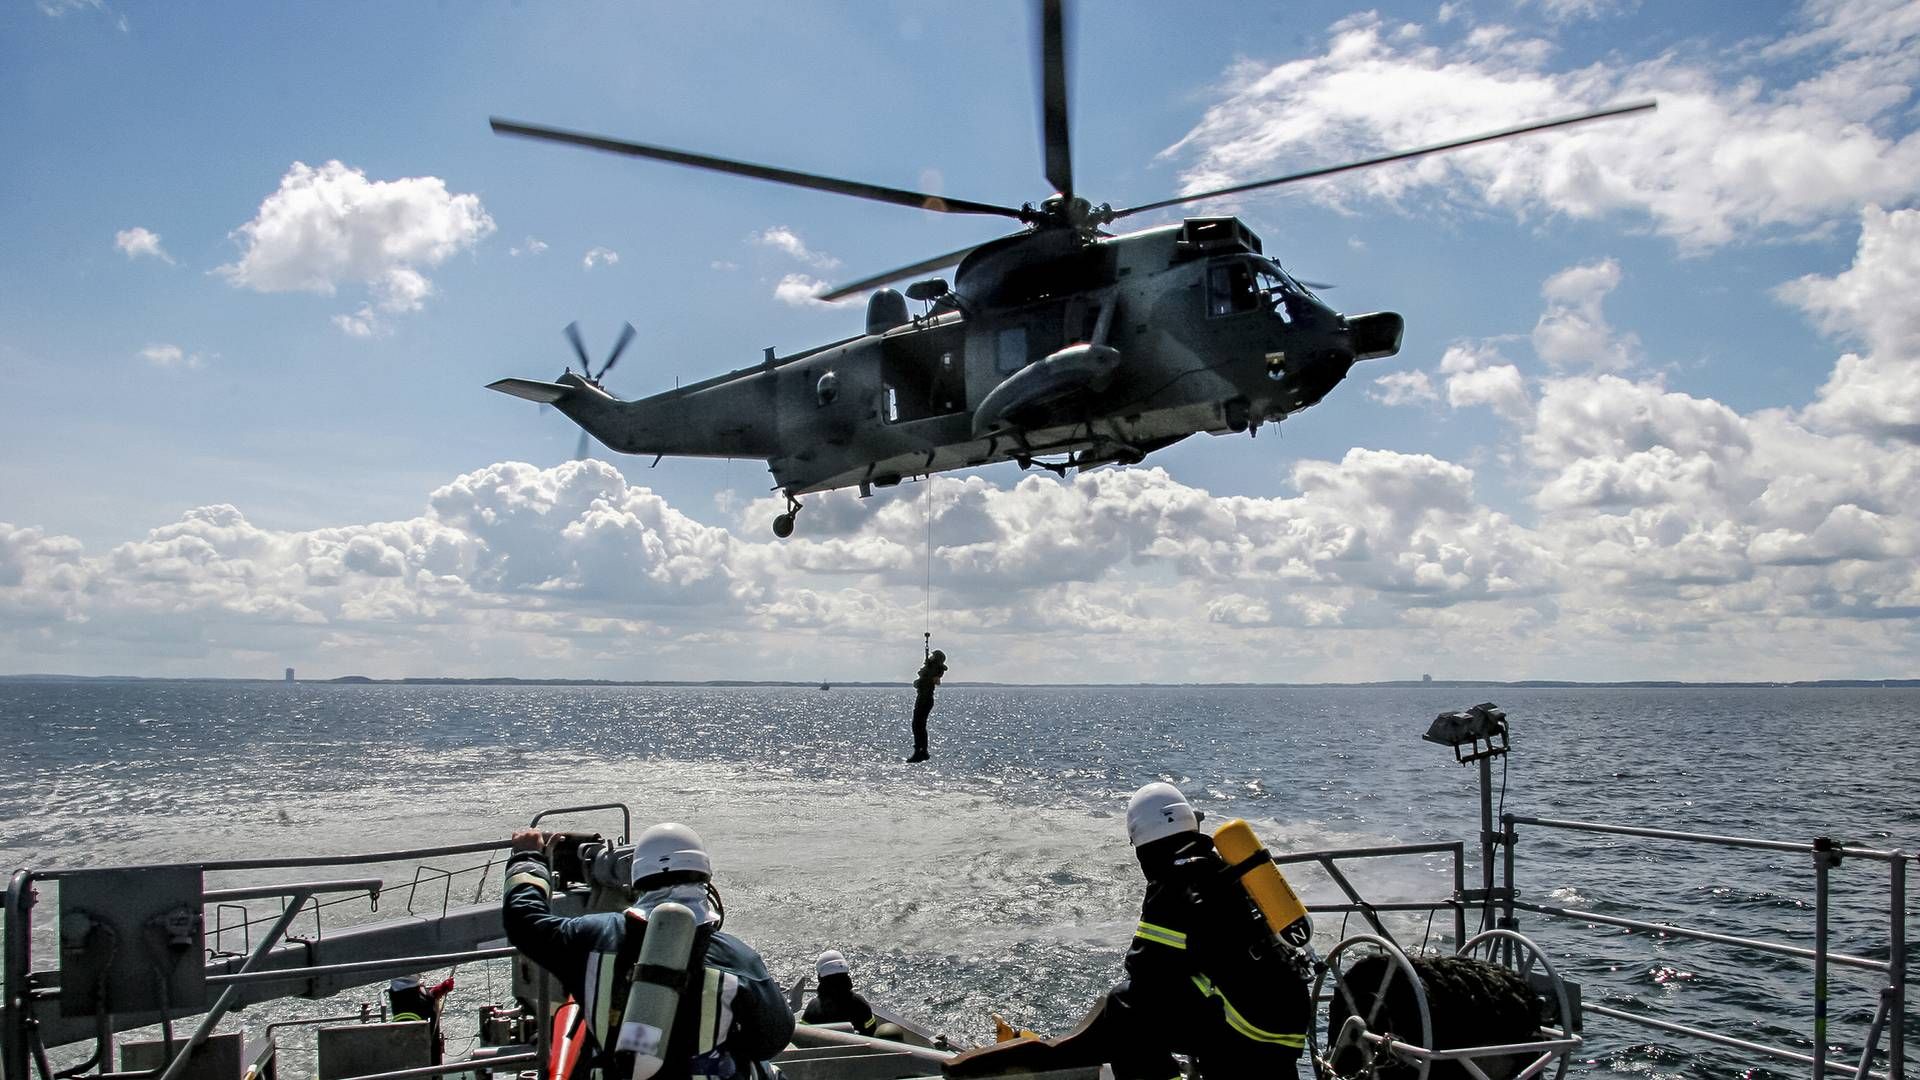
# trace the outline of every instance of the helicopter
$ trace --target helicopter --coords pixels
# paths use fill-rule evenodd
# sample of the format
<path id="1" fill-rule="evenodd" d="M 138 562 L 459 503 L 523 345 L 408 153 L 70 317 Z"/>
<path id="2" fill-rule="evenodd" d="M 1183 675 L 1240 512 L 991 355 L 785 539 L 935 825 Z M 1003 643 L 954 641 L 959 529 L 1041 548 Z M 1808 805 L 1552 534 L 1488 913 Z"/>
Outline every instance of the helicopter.
<path id="1" fill-rule="evenodd" d="M 857 486 L 862 497 L 911 477 L 1007 461 L 1061 475 L 1110 464 L 1129 465 L 1194 434 L 1254 433 L 1324 399 L 1357 362 L 1396 355 L 1405 329 L 1402 315 L 1388 311 L 1342 315 L 1264 251 L 1260 238 L 1235 216 L 1195 217 L 1117 235 L 1106 226 L 1135 215 L 1652 109 L 1653 101 L 1624 104 L 1325 167 L 1121 208 L 1091 202 L 1075 187 L 1068 116 L 1065 23 L 1061 0 L 1038 4 L 1043 173 L 1054 194 L 1016 207 L 871 184 L 494 117 L 495 133 L 594 149 L 935 212 L 1012 218 L 1022 230 L 846 284 L 820 295 L 828 302 L 871 290 L 862 333 L 782 357 L 769 347 L 760 362 L 638 400 L 620 400 L 603 389 L 572 326 L 567 331 L 583 367 L 549 382 L 508 377 L 488 388 L 556 408 L 613 451 L 642 455 L 764 459 L 787 504 L 772 526 L 777 538 L 791 536 L 804 494 Z M 882 286 L 953 266 L 953 278 L 916 279 L 902 292 Z"/>

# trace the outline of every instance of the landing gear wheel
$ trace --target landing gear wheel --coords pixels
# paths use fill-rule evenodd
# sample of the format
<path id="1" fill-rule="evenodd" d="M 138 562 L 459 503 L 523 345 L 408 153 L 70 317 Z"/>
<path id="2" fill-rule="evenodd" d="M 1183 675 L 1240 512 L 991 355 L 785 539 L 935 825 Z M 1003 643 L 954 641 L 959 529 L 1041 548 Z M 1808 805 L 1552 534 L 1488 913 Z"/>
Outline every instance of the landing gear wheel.
<path id="1" fill-rule="evenodd" d="M 793 531 L 797 514 L 802 508 L 802 504 L 790 493 L 785 495 L 787 504 L 787 511 L 774 519 L 773 530 L 777 538 L 784 539 L 790 536 Z"/>
<path id="2" fill-rule="evenodd" d="M 1384 1077 L 1426 1080 L 1430 1064 L 1424 1057 L 1395 1052 L 1392 1042 L 1432 1049 L 1432 1024 L 1423 984 L 1402 951 L 1386 939 L 1371 935 L 1355 935 L 1340 942 L 1328 955 L 1315 985 L 1314 1000 L 1319 1001 L 1329 975 L 1334 980 L 1333 994 L 1328 997 L 1330 1019 L 1332 1002 L 1337 999 L 1346 1008 L 1347 1017 L 1337 1032 L 1330 1032 L 1330 1045 L 1320 1047 L 1318 1018 L 1309 1028 L 1307 1049 L 1318 1080 L 1379 1080 Z M 1357 964 L 1375 957 L 1385 957 L 1386 971 L 1375 988 L 1356 991 L 1347 979 Z M 1416 1007 L 1414 1015 L 1401 1017 L 1402 1022 L 1415 1021 L 1413 1029 L 1401 1031 L 1389 1030 L 1396 1019 L 1390 1014 L 1389 997 L 1403 1002 L 1410 996 Z"/>

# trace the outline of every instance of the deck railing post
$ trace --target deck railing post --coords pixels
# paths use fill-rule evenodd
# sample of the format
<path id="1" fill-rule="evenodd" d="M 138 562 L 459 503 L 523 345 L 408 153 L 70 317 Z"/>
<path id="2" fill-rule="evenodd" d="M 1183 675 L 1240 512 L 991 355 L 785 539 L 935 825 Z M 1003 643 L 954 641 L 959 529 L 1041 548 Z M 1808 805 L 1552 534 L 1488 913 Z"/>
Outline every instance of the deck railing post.
<path id="1" fill-rule="evenodd" d="M 1454 910 L 1454 948 L 1456 952 L 1467 941 L 1465 890 L 1464 844 L 1456 842 L 1453 848 L 1452 855 Z"/>
<path id="2" fill-rule="evenodd" d="M 4 991 L 4 1001 L 0 1001 L 0 1075 L 3 1080 L 27 1080 L 29 1073 L 28 1026 L 30 1021 L 29 990 L 28 984 L 31 967 L 31 913 L 36 898 L 31 871 L 22 869 L 13 874 L 7 886 L 4 914 L 4 968 L 0 970 L 0 991 Z"/>
<path id="3" fill-rule="evenodd" d="M 1813 857 L 1816 876 L 1814 968 L 1815 987 L 1812 1061 L 1813 1080 L 1825 1080 L 1827 1048 L 1828 993 L 1829 871 L 1839 858 L 1830 838 L 1818 837 L 1813 842 Z"/>
<path id="4" fill-rule="evenodd" d="M 1904 1020 L 1906 1008 L 1906 877 L 1907 857 L 1897 850 L 1891 862 L 1890 887 L 1889 981 L 1892 993 L 1888 1030 L 1890 1040 L 1888 1074 L 1891 1080 L 1904 1080 L 1904 1051 L 1905 1041 Z"/>
<path id="5" fill-rule="evenodd" d="M 1501 925 L 1503 929 L 1517 929 L 1517 920 L 1515 916 L 1515 903 L 1517 895 L 1515 882 L 1517 834 L 1514 827 L 1515 823 L 1514 815 L 1509 813 L 1502 816 L 1502 834 L 1505 887 L 1505 895 L 1503 903 L 1504 915 Z"/>

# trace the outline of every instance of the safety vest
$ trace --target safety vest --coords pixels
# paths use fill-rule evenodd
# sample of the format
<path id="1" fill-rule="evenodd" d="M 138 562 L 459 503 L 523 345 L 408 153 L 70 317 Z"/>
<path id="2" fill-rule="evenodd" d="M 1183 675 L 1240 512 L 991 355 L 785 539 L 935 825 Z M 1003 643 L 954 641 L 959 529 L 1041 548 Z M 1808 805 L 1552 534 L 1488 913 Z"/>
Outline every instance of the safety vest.
<path id="1" fill-rule="evenodd" d="M 725 1044 L 733 1026 L 733 1005 L 741 982 L 736 974 L 699 963 L 708 934 L 702 933 L 696 940 L 694 952 L 700 986 L 698 997 L 698 1023 L 693 1029 L 694 1043 L 690 1049 L 672 1045 L 671 1041 L 689 1030 L 687 1018 L 678 1014 L 668 1040 L 675 1057 L 688 1062 L 689 1080 L 730 1080 L 736 1076 L 737 1066 Z M 630 988 L 637 972 L 638 958 L 622 964 L 619 950 L 595 950 L 588 958 L 582 1008 L 596 1054 L 592 1074 L 594 1080 L 625 1080 L 629 1066 L 617 1067 L 615 1055 L 607 1049 L 615 1046 Z M 684 991 L 679 1005 L 682 1015 L 692 1004 Z"/>

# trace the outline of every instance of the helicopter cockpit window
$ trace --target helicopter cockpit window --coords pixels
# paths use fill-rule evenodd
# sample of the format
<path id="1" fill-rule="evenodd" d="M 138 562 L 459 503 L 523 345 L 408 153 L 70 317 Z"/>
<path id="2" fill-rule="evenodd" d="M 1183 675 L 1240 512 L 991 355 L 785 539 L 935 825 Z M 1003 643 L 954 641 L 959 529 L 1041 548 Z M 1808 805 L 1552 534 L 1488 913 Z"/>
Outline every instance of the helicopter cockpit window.
<path id="1" fill-rule="evenodd" d="M 1215 317 L 1233 315 L 1268 307 L 1290 322 L 1290 316 L 1284 301 L 1292 290 L 1284 274 L 1269 264 L 1242 257 L 1217 263 L 1208 269 L 1208 313 Z"/>

